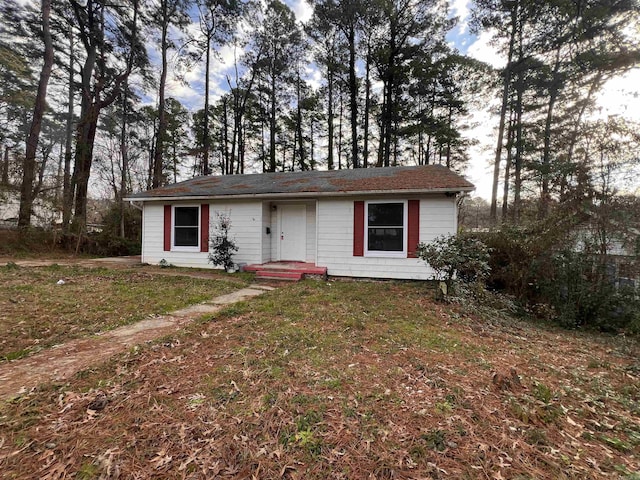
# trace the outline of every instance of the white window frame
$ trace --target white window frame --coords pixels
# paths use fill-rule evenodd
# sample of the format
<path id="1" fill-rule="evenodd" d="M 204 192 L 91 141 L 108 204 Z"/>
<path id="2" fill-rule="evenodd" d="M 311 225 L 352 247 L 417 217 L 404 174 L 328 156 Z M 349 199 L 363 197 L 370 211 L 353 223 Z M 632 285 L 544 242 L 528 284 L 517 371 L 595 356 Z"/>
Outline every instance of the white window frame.
<path id="1" fill-rule="evenodd" d="M 365 209 L 364 214 L 365 218 L 364 227 L 364 257 L 399 258 L 407 258 L 407 246 L 408 224 L 408 200 L 371 200 L 369 201 L 365 201 Z M 368 214 L 369 205 L 374 204 L 387 204 L 385 203 L 403 204 L 403 243 L 402 241 L 403 251 L 393 251 L 371 250 L 368 249 L 368 235 L 369 231 Z"/>
<path id="2" fill-rule="evenodd" d="M 200 252 L 201 234 L 201 205 L 195 204 L 182 204 L 178 205 L 172 205 L 172 209 L 171 236 L 171 251 L 184 252 Z M 197 238 L 198 242 L 197 246 L 175 246 L 175 223 L 176 215 L 175 208 L 198 208 L 198 214 L 197 216 L 198 220 L 198 233 Z"/>

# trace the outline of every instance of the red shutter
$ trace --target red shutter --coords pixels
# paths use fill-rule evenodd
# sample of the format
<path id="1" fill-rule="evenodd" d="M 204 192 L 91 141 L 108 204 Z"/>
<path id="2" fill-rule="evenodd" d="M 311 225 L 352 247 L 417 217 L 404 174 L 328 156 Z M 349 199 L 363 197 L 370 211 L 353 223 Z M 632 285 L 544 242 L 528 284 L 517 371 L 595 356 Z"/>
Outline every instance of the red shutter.
<path id="1" fill-rule="evenodd" d="M 171 251 L 171 233 L 172 221 L 171 217 L 172 213 L 172 209 L 171 205 L 165 205 L 164 208 L 164 251 Z"/>
<path id="2" fill-rule="evenodd" d="M 200 222 L 200 252 L 208 252 L 209 248 L 208 241 L 209 243 L 209 204 L 202 204 L 201 206 L 200 213 L 201 217 Z"/>
<path id="3" fill-rule="evenodd" d="M 354 201 L 354 225 L 353 252 L 353 256 L 363 256 L 364 252 L 364 216 L 365 214 L 364 201 Z"/>
<path id="4" fill-rule="evenodd" d="M 408 221 L 407 244 L 407 258 L 417 258 L 416 249 L 417 245 L 419 242 L 419 214 L 420 200 L 408 200 Z"/>

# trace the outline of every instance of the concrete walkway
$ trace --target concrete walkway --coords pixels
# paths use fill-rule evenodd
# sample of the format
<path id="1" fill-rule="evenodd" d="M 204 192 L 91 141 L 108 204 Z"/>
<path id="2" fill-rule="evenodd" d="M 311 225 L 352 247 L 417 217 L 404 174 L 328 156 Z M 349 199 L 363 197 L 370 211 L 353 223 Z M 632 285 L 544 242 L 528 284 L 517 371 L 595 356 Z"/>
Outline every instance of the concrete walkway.
<path id="1" fill-rule="evenodd" d="M 252 298 L 274 289 L 274 287 L 262 285 L 250 285 L 250 286 L 226 295 L 219 296 L 209 301 L 184 308 L 166 315 L 151 318 L 90 337 L 73 340 L 21 359 L 0 364 L 0 398 L 10 398 L 28 391 L 39 384 L 46 382 L 63 380 L 82 370 L 99 363 L 134 346 L 175 332 L 185 325 L 206 314 L 213 314 L 225 306 Z"/>
<path id="2" fill-rule="evenodd" d="M 0 257 L 0 265 L 5 265 L 9 263 L 13 263 L 19 266 L 30 267 L 43 267 L 50 266 L 55 264 L 60 265 L 74 265 L 90 267 L 98 267 L 103 266 L 112 267 L 116 266 L 125 267 L 135 266 L 141 264 L 141 256 L 138 255 L 134 256 L 111 257 L 95 258 L 77 258 L 73 257 L 56 259 L 30 259 L 26 260 L 20 259 L 14 259 L 6 257 Z"/>

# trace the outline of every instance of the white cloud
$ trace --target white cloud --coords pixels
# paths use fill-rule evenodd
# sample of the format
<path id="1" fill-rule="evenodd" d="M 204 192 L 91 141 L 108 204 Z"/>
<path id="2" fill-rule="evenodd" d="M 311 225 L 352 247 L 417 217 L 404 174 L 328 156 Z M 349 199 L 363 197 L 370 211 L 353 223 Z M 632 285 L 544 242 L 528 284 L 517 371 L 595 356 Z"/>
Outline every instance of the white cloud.
<path id="1" fill-rule="evenodd" d="M 290 2 L 290 7 L 293 11 L 295 15 L 297 20 L 302 23 L 306 23 L 311 17 L 313 13 L 313 7 L 305 0 L 294 0 Z"/>
<path id="2" fill-rule="evenodd" d="M 322 85 L 323 81 L 323 76 L 321 71 L 314 67 L 307 67 L 305 70 L 305 78 L 306 80 L 314 91 L 319 90 Z"/>
<path id="3" fill-rule="evenodd" d="M 604 116 L 613 115 L 620 115 L 635 121 L 640 121 L 640 67 L 627 72 L 623 75 L 611 79 L 605 84 L 597 98 L 597 105 L 600 110 L 600 115 Z"/>
<path id="4" fill-rule="evenodd" d="M 451 5 L 451 12 L 452 16 L 457 16 L 459 20 L 458 27 L 457 25 L 459 35 L 465 34 L 468 28 L 468 25 L 470 13 L 470 0 L 452 0 Z"/>
<path id="5" fill-rule="evenodd" d="M 467 49 L 467 54 L 473 58 L 486 62 L 495 68 L 503 68 L 506 63 L 506 59 L 503 54 L 499 52 L 495 46 L 491 44 L 491 39 L 494 33 L 490 31 L 483 31 Z"/>

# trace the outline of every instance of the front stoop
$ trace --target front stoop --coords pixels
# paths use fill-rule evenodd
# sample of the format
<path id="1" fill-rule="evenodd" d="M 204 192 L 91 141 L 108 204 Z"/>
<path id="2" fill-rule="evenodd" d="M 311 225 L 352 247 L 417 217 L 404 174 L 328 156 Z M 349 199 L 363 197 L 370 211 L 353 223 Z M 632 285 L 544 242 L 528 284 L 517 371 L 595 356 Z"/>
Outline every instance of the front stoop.
<path id="1" fill-rule="evenodd" d="M 244 267 L 244 271 L 253 272 L 256 274 L 256 279 L 276 280 L 285 281 L 292 281 L 296 282 L 302 280 L 308 275 L 324 278 L 327 276 L 327 268 L 317 266 L 314 264 L 302 262 L 268 262 L 270 263 L 249 265 Z"/>

